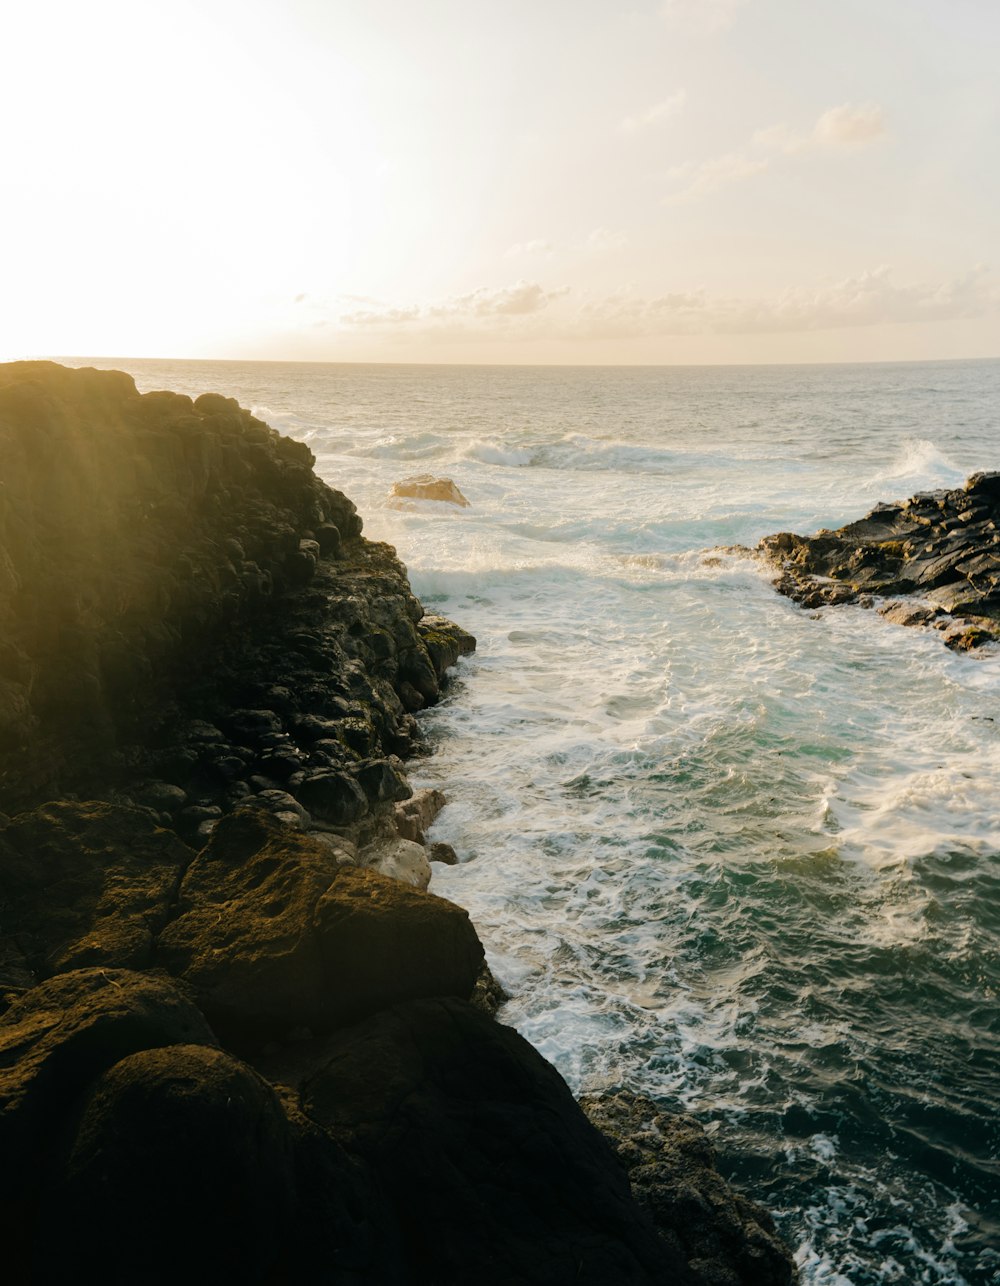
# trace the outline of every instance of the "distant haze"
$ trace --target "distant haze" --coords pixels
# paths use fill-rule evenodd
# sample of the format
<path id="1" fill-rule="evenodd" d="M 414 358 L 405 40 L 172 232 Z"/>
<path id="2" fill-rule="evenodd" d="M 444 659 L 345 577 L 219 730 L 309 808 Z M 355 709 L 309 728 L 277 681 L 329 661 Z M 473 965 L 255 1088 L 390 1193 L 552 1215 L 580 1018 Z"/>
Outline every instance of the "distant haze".
<path id="1" fill-rule="evenodd" d="M 37 0 L 6 12 L 0 102 L 6 127 L 0 181 L 4 253 L 0 292 L 0 358 L 60 354 L 415 362 L 584 363 L 817 362 L 1000 356 L 999 6 L 992 0 L 574 0 L 105 0 Z"/>

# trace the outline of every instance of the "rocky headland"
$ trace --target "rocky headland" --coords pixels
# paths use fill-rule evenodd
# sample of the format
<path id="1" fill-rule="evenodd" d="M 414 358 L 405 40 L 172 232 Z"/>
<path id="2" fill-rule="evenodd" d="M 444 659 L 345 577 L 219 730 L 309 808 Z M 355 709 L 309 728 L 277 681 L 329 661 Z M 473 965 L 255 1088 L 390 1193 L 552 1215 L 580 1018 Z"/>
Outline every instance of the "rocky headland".
<path id="1" fill-rule="evenodd" d="M 494 1016 L 500 996 L 467 913 L 428 891 L 433 861 L 456 858 L 425 835 L 444 798 L 410 788 L 404 760 L 425 752 L 415 714 L 439 699 L 450 669 L 475 641 L 456 624 L 424 613 L 392 548 L 366 540 L 353 503 L 314 475 L 312 454 L 220 395 L 139 394 L 129 375 L 30 362 L 0 366 L 0 1211 L 7 1280 L 13 1283 L 342 1283 L 354 1286 L 671 1283 L 681 1286 L 763 1286 L 794 1281 L 794 1270 L 767 1214 L 720 1179 L 700 1128 L 631 1095 L 576 1101 L 553 1067 Z"/>
<path id="2" fill-rule="evenodd" d="M 774 584 L 781 593 L 808 608 L 847 603 L 873 607 L 892 622 L 938 629 L 946 646 L 964 652 L 1000 640 L 1000 472 L 973 474 L 962 488 L 921 493 L 903 502 L 879 504 L 861 519 L 833 531 L 821 530 L 811 537 L 785 532 L 763 538 L 755 551 L 780 572 Z"/>

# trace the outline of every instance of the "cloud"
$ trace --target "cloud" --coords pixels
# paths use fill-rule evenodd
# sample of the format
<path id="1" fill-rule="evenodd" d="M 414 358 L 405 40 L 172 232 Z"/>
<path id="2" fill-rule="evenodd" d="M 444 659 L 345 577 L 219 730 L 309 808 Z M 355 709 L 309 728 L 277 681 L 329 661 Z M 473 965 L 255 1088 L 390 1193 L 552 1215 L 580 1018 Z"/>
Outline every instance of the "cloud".
<path id="1" fill-rule="evenodd" d="M 663 0 L 661 7 L 662 16 L 670 25 L 682 28 L 701 35 L 712 35 L 727 29 L 733 24 L 740 9 L 747 4 L 749 0 Z"/>
<path id="2" fill-rule="evenodd" d="M 522 281 L 500 288 L 483 288 L 433 304 L 363 308 L 339 317 L 342 328 L 377 329 L 421 335 L 544 337 L 568 340 L 618 339 L 680 335 L 743 335 L 810 332 L 834 329 L 976 318 L 1000 312 L 1000 295 L 993 275 L 982 265 L 947 280 L 896 284 L 890 267 L 883 265 L 835 281 L 793 288 L 771 295 L 752 297 L 714 294 L 704 289 L 670 291 L 646 297 L 625 289 L 600 298 L 573 294 L 567 286 L 548 290 L 538 282 Z"/>
<path id="3" fill-rule="evenodd" d="M 667 98 L 653 105 L 637 115 L 624 118 L 620 125 L 623 132 L 632 133 L 648 127 L 662 124 L 676 115 L 684 106 L 687 97 L 685 89 L 679 89 Z"/>
<path id="4" fill-rule="evenodd" d="M 604 253 L 620 251 L 628 245 L 628 238 L 626 234 L 620 231 L 611 230 L 603 227 L 598 227 L 591 231 L 583 243 L 583 248 L 592 253 Z"/>
<path id="5" fill-rule="evenodd" d="M 808 144 L 808 138 L 794 132 L 786 124 L 778 124 L 754 131 L 750 143 L 751 147 L 760 152 L 779 154 L 792 154 L 802 151 Z"/>
<path id="6" fill-rule="evenodd" d="M 348 326 L 395 326 L 417 321 L 421 316 L 421 309 L 415 305 L 407 308 L 389 307 L 359 310 L 341 316 L 340 321 Z"/>
<path id="7" fill-rule="evenodd" d="M 512 285 L 498 288 L 484 288 L 434 304 L 359 310 L 341 315 L 340 323 L 348 327 L 382 326 L 391 328 L 421 323 L 430 325 L 451 319 L 474 322 L 486 319 L 501 319 L 522 317 L 541 312 L 552 302 L 570 293 L 568 286 L 546 291 L 539 283 L 520 280 Z"/>
<path id="8" fill-rule="evenodd" d="M 713 297 L 703 290 L 670 293 L 648 298 L 617 294 L 585 303 L 579 310 L 575 322 L 577 333 L 593 338 L 693 334 L 739 334 L 795 332 L 896 323 L 911 323 L 980 317 L 1000 309 L 1000 297 L 985 266 L 980 265 L 953 280 L 898 286 L 893 282 L 890 267 L 883 265 L 837 282 L 810 288 L 795 288 L 770 297 L 751 298 Z"/>
<path id="9" fill-rule="evenodd" d="M 780 123 L 755 131 L 747 145 L 734 151 L 699 163 L 689 162 L 667 171 L 667 179 L 682 185 L 664 199 L 666 204 L 678 204 L 719 190 L 770 168 L 773 161 L 783 156 L 793 156 L 821 150 L 854 149 L 878 141 L 888 135 L 882 108 L 875 104 L 854 105 L 845 103 L 825 111 L 807 133 L 799 133 Z"/>
<path id="10" fill-rule="evenodd" d="M 823 113 L 814 127 L 812 136 L 817 145 L 854 146 L 866 144 L 886 136 L 887 131 L 881 107 L 875 104 L 867 104 L 856 107 L 847 102 Z"/>
<path id="11" fill-rule="evenodd" d="M 706 161 L 699 164 L 689 163 L 672 168 L 667 174 L 668 179 L 681 182 L 684 186 L 665 200 L 670 204 L 676 204 L 708 194 L 752 176 L 768 168 L 770 161 L 765 158 L 754 157 L 746 152 L 732 152 Z"/>
<path id="12" fill-rule="evenodd" d="M 479 317 L 522 315 L 537 312 L 546 307 L 548 303 L 566 293 L 568 288 L 547 292 L 537 283 L 520 280 L 512 286 L 491 290 L 484 288 L 463 296 L 458 297 L 449 303 L 431 310 L 431 316 L 453 316 L 463 314 Z"/>
<path id="13" fill-rule="evenodd" d="M 506 258 L 540 255 L 547 258 L 553 253 L 553 246 L 545 239 L 533 239 L 528 241 L 515 243 L 509 247 L 505 253 Z"/>

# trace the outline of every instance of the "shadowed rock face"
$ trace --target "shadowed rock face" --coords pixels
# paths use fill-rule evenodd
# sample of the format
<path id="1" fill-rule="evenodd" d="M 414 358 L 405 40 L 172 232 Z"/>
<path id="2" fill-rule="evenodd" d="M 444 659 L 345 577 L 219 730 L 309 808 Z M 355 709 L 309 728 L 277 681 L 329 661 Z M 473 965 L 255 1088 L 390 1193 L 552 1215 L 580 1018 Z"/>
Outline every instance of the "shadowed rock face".
<path id="1" fill-rule="evenodd" d="M 141 1280 L 178 1281 L 189 1277 L 193 1246 L 198 1246 L 199 1271 L 216 1280 L 261 1280 L 261 1263 L 274 1262 L 291 1226 L 294 1202 L 292 1133 L 274 1091 L 248 1068 L 220 1050 L 192 1045 L 177 1045 L 130 1054 L 96 1079 L 85 1098 L 73 1143 L 60 1178 L 47 1199 L 47 1213 L 64 1231 L 39 1256 L 40 1273 L 57 1281 L 60 1272 L 86 1280 Z M 178 1147 L 178 1138 L 198 1141 L 196 1147 Z M 170 1236 L 170 1229 L 184 1229 L 182 1237 Z"/>
<path id="2" fill-rule="evenodd" d="M 194 854 L 174 833 L 160 828 L 146 810 L 129 809 L 98 803 L 80 804 L 61 802 L 16 817 L 0 830 L 0 940 L 7 945 L 0 959 L 0 994 L 16 995 L 42 978 L 95 963 L 116 968 L 140 969 L 152 966 L 155 937 L 171 917 L 181 876 Z"/>
<path id="3" fill-rule="evenodd" d="M 395 1006 L 327 1044 L 321 1067 L 302 1086 L 301 1103 L 308 1116 L 325 1127 L 347 1151 L 373 1169 L 410 1253 L 414 1279 L 444 1286 L 573 1283 L 604 1286 L 608 1283 L 693 1285 L 702 1280 L 690 1272 L 683 1255 L 659 1241 L 650 1222 L 637 1216 L 626 1179 L 605 1139 L 587 1124 L 562 1079 L 521 1036 L 459 1000 L 434 999 Z"/>
<path id="4" fill-rule="evenodd" d="M 223 1284 L 270 1282 L 409 1283 L 393 1227 L 382 1215 L 371 1177 L 330 1138 L 245 1064 L 219 1049 L 201 1014 L 175 983 L 124 970 L 90 969 L 72 972 L 38 986 L 0 1018 L 0 1219 L 6 1282 L 51 1286 L 74 1279 L 120 1285 L 209 1280 Z"/>
<path id="5" fill-rule="evenodd" d="M 0 365 L 0 457 L 3 461 L 0 513 L 0 782 L 6 793 L 46 790 L 70 769 L 70 757 L 106 762 L 113 747 L 134 733 L 177 682 L 202 666 L 216 639 L 272 598 L 277 589 L 307 578 L 313 554 L 299 546 L 304 537 L 332 525 L 344 539 L 357 536 L 362 526 L 350 501 L 315 478 L 309 448 L 280 436 L 229 399 L 212 394 L 193 400 L 173 393 L 139 394 L 125 373 L 61 368 L 51 362 Z"/>
<path id="6" fill-rule="evenodd" d="M 920 494 L 902 503 L 878 505 L 864 518 L 834 531 L 822 531 L 809 538 L 786 532 L 763 538 L 757 551 L 781 571 L 775 585 L 779 591 L 808 608 L 841 603 L 881 604 L 878 610 L 897 623 L 931 625 L 942 632 L 946 645 L 963 651 L 1000 638 L 1000 473 L 982 473 L 971 476 L 963 488 Z"/>
<path id="7" fill-rule="evenodd" d="M 687 1243 L 658 1238 L 604 1140 L 586 1122 L 557 1073 L 518 1036 L 485 1016 L 503 997 L 482 966 L 483 949 L 465 911 L 421 890 L 429 871 L 423 835 L 445 800 L 434 790 L 412 794 L 401 758 L 422 748 L 413 712 L 438 699 L 447 669 L 476 643 L 451 621 L 425 615 L 392 548 L 363 540 L 353 505 L 314 476 L 311 455 L 221 396 L 139 395 L 128 375 L 19 362 L 0 368 L 0 1219 L 6 1281 L 43 1286 L 75 1279 L 113 1283 L 339 1283 L 361 1286 L 536 1282 L 541 1286 L 708 1282 L 687 1266 Z"/>
<path id="8" fill-rule="evenodd" d="M 418 630 L 423 612 L 392 549 L 360 539 L 361 522 L 351 501 L 316 478 L 308 447 L 283 437 L 226 397 L 137 392 L 131 377 L 120 372 L 71 370 L 41 361 L 0 366 L 0 808 L 24 807 L 64 793 L 103 790 L 111 780 L 141 792 L 144 776 L 160 794 L 135 801 L 174 811 L 208 794 L 226 812 L 225 790 L 242 790 L 255 774 L 283 787 L 289 777 L 409 750 L 414 732 L 405 715 L 438 699 L 444 671 L 475 644 L 471 636 L 437 617 Z M 297 717 L 326 721 L 321 738 L 293 726 Z"/>

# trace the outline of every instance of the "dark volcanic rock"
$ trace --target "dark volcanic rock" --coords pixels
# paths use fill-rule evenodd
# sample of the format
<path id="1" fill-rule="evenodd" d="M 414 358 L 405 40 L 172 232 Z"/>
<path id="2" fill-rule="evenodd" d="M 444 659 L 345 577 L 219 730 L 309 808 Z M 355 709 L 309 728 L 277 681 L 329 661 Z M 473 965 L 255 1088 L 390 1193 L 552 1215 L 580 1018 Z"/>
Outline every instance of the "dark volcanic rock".
<path id="1" fill-rule="evenodd" d="M 179 806 L 162 788 L 223 797 L 230 784 L 249 776 L 248 756 L 270 752 L 264 774 L 284 782 L 305 766 L 296 745 L 268 745 L 294 716 L 341 717 L 351 706 L 366 734 L 343 732 L 345 750 L 369 759 L 408 749 L 407 711 L 437 700 L 446 669 L 475 641 L 448 621 L 418 631 L 423 612 L 391 547 L 364 542 L 354 504 L 316 477 L 308 447 L 281 436 L 226 397 L 138 393 L 131 378 L 120 372 L 68 369 L 46 361 L 0 364 L 0 457 L 5 463 L 0 508 L 0 806 L 11 812 L 69 792 L 103 793 L 111 781 L 155 781 L 169 813 Z M 226 729 L 206 744 L 183 712 Z"/>
<path id="2" fill-rule="evenodd" d="M 468 997 L 472 991 L 483 959 L 483 949 L 464 909 L 377 873 L 338 863 L 334 849 L 282 825 L 263 810 L 238 811 L 220 823 L 208 845 L 187 871 L 180 892 L 180 913 L 160 935 L 156 961 L 191 984 L 215 1029 L 239 1048 L 253 1046 L 299 1027 L 321 1033 L 406 998 L 445 995 Z"/>
<path id="3" fill-rule="evenodd" d="M 716 1170 L 712 1148 L 702 1128 L 694 1120 L 661 1112 L 651 1100 L 624 1091 L 612 1095 L 584 1097 L 580 1104 L 591 1122 L 609 1138 L 629 1174 L 633 1195 L 650 1216 L 663 1239 L 686 1259 L 698 1286 L 788 1286 L 797 1279 L 794 1265 L 766 1210 L 735 1192 Z"/>
<path id="4" fill-rule="evenodd" d="M 169 980 L 125 970 L 89 968 L 62 975 L 32 989 L 0 1018 L 0 1214 L 7 1214 L 36 1189 L 66 1122 L 90 1084 L 117 1061 L 141 1050 L 182 1043 L 214 1044 L 214 1037 L 201 1013 L 181 990 Z"/>
<path id="5" fill-rule="evenodd" d="M 910 596 L 918 600 L 907 611 L 891 601 L 880 608 L 884 615 L 903 624 L 931 624 L 942 630 L 947 646 L 963 651 L 1000 638 L 1000 472 L 970 476 L 964 488 L 921 494 L 899 504 L 879 504 L 866 517 L 832 532 L 824 530 L 809 538 L 785 532 L 763 538 L 757 551 L 780 570 L 775 588 L 804 606 L 813 608 L 831 604 L 859 602 L 867 606 L 880 599 Z"/>
<path id="6" fill-rule="evenodd" d="M 461 1000 L 437 999 L 397 1006 L 346 1032 L 327 1047 L 327 1062 L 302 1088 L 303 1111 L 375 1172 L 408 1251 L 411 1280 L 445 1286 L 531 1284 L 542 1286 L 668 1283 L 684 1286 L 695 1283 L 681 1256 L 661 1242 L 631 1199 L 627 1180 L 603 1137 L 588 1125 L 560 1076 L 519 1036 Z"/>
<path id="7" fill-rule="evenodd" d="M 159 828 L 150 812 L 97 803 L 79 804 L 62 801 L 13 818 L 0 832 L 0 940 L 6 948 L 0 969 L 0 989 L 15 992 L 51 974 L 94 964 L 142 969 L 152 962 L 155 935 L 169 919 L 182 873 L 195 854 L 171 831 Z"/>
<path id="8" fill-rule="evenodd" d="M 42 1204 L 42 1215 L 60 1233 L 39 1247 L 36 1272 L 43 1282 L 96 1281 L 130 1286 L 137 1281 L 167 1284 L 193 1280 L 255 1283 L 273 1280 L 273 1267 L 292 1227 L 295 1210 L 294 1144 L 288 1122 L 274 1091 L 250 1069 L 219 1050 L 191 1044 L 140 1051 L 119 1061 L 97 1079 L 85 1101 L 67 1159 Z"/>
<path id="9" fill-rule="evenodd" d="M 4 1281 L 52 1286 L 69 1281 L 175 1283 L 180 1281 L 408 1283 L 395 1230 L 385 1221 L 371 1176 L 250 1068 L 219 1050 L 202 1016 L 174 982 L 125 970 L 87 968 L 40 984 L 0 1020 L 0 1234 L 4 1241 Z"/>
<path id="10" fill-rule="evenodd" d="M 0 365 L 0 457 L 4 462 L 4 485 L 0 490 L 0 762 L 0 793 L 18 802 L 35 802 L 41 793 L 96 779 L 123 743 L 133 738 L 221 634 L 253 613 L 283 585 L 301 579 L 299 541 L 306 530 L 331 521 L 343 535 L 356 536 L 361 527 L 352 503 L 314 477 L 309 449 L 282 437 L 228 399 L 137 393 L 132 378 L 120 372 L 71 370 L 44 361 Z"/>
<path id="11" fill-rule="evenodd" d="M 0 1223 L 6 1281 L 41 1286 L 81 1281 L 423 1286 L 427 1283 L 694 1283 L 683 1238 L 659 1240 L 607 1144 L 582 1116 L 558 1074 L 518 1036 L 486 1016 L 503 1000 L 464 910 L 362 866 L 376 860 L 418 882 L 430 874 L 422 836 L 444 801 L 435 790 L 411 796 L 400 758 L 423 747 L 413 712 L 439 699 L 447 672 L 475 641 L 452 622 L 425 615 L 392 548 L 364 540 L 353 504 L 314 476 L 312 455 L 221 395 L 139 394 L 129 376 L 37 362 L 0 366 Z M 974 580 L 993 574 L 975 526 L 994 503 L 985 487 L 933 574 L 935 593 L 949 590 L 952 565 Z M 728 1247 L 730 1207 L 718 1206 Z M 251 1050 L 259 1071 L 237 1060 Z"/>
<path id="12" fill-rule="evenodd" d="M 347 773 L 326 770 L 312 773 L 304 778 L 296 788 L 297 798 L 308 811 L 333 825 L 344 827 L 359 819 L 366 812 L 366 796 L 361 786 Z"/>

